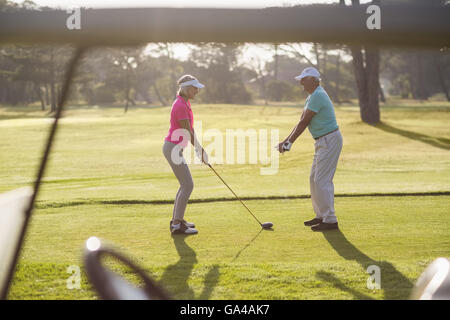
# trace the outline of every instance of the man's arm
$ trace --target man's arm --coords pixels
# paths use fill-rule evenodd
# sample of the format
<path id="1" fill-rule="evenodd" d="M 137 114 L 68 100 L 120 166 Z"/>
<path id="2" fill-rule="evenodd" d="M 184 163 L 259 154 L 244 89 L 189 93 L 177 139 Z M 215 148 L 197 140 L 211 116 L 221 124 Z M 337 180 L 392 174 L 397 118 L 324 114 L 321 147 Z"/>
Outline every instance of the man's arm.
<path id="1" fill-rule="evenodd" d="M 297 127 L 298 123 L 292 130 L 291 132 L 283 142 L 289 141 L 288 140 L 290 136 L 291 138 L 291 136 L 295 131 Z M 302 112 L 301 116 L 300 121 L 303 120 L 303 119 L 305 115 L 305 111 L 302 111 Z"/>
<path id="2" fill-rule="evenodd" d="M 284 141 L 279 144 L 278 148 L 279 152 L 284 153 L 285 151 L 282 145 L 286 142 L 294 143 L 295 141 L 303 132 L 308 126 L 310 122 L 316 113 L 316 112 L 307 109 L 305 110 L 304 110 L 302 114 L 299 122 L 295 127 L 291 133 Z"/>
<path id="3" fill-rule="evenodd" d="M 302 116 L 299 122 L 294 130 L 288 138 L 287 141 L 294 143 L 295 141 L 303 132 L 308 126 L 310 122 L 316 113 L 316 112 L 306 109 L 302 114 Z"/>

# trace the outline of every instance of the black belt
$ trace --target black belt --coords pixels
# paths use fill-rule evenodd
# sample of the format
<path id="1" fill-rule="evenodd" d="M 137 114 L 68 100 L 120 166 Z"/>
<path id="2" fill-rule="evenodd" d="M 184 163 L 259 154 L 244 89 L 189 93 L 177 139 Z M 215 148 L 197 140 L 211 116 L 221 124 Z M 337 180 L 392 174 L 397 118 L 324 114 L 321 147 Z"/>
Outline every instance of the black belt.
<path id="1" fill-rule="evenodd" d="M 339 130 L 339 128 L 336 129 L 326 134 L 316 138 L 313 139 L 317 140 L 318 140 L 318 139 L 330 134 Z"/>

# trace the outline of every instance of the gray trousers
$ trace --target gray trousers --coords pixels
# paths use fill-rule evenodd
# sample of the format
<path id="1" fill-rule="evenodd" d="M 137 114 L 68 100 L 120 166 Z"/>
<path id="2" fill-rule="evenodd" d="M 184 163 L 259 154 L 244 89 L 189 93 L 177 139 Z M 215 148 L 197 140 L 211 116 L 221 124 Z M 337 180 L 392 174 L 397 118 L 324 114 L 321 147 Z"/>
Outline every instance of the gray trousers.
<path id="1" fill-rule="evenodd" d="M 313 208 L 317 218 L 321 219 L 326 223 L 333 223 L 337 222 L 334 206 L 334 187 L 333 180 L 343 143 L 342 135 L 339 130 L 318 139 L 315 143 L 315 151 L 313 163 L 310 176 L 310 189 Z"/>
<path id="2" fill-rule="evenodd" d="M 171 142 L 165 141 L 163 147 L 163 153 L 165 157 L 169 163 L 175 175 L 179 182 L 180 186 L 176 195 L 175 200 L 173 212 L 173 220 L 183 220 L 188 200 L 193 190 L 193 180 L 189 169 L 186 163 L 182 153 L 182 149 L 178 146 Z"/>

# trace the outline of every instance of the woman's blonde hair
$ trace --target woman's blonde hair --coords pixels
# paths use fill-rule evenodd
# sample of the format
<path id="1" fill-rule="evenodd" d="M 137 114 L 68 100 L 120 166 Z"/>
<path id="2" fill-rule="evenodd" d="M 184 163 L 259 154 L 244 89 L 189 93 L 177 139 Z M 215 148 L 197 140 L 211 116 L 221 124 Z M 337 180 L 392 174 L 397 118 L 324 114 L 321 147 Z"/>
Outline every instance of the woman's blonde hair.
<path id="1" fill-rule="evenodd" d="M 181 87 L 180 85 L 185 82 L 193 80 L 197 80 L 194 76 L 190 75 L 186 74 L 188 75 L 183 75 L 183 76 L 179 78 L 178 83 L 177 81 L 178 86 L 180 86 L 178 90 L 177 95 L 183 96 L 184 98 L 185 94 L 185 90 L 189 87 Z"/>

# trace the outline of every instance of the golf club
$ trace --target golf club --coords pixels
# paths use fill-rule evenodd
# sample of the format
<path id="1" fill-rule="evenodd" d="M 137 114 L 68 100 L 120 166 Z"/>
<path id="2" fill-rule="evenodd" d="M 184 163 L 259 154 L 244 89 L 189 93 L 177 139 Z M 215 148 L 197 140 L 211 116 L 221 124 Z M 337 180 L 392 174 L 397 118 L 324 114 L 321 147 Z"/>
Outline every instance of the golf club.
<path id="1" fill-rule="evenodd" d="M 273 223 L 269 222 L 261 223 L 256 217 L 250 210 L 242 201 L 236 194 L 228 185 L 220 176 L 215 170 L 209 163 L 206 163 L 219 178 L 228 188 L 235 196 L 248 211 L 253 217 L 259 223 L 263 229 L 269 229 L 273 227 Z"/>

